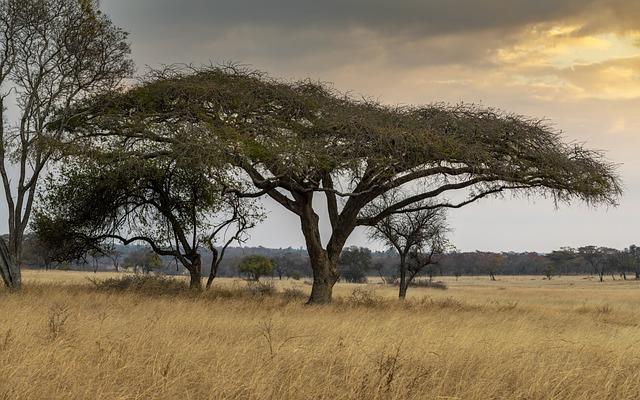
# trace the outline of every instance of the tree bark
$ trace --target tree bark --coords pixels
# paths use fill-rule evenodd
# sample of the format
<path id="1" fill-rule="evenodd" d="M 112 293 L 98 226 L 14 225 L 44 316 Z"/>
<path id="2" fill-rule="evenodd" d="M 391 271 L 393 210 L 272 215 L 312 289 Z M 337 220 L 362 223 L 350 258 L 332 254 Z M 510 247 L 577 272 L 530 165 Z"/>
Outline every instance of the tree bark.
<path id="1" fill-rule="evenodd" d="M 0 238 L 0 274 L 6 287 L 16 290 L 21 288 L 21 272 L 19 267 L 12 256 L 3 238 Z"/>
<path id="2" fill-rule="evenodd" d="M 310 297 L 307 304 L 311 305 L 328 304 L 332 301 L 332 290 L 339 277 L 337 269 L 337 258 L 330 258 L 327 252 L 322 245 L 319 228 L 319 220 L 318 216 L 313 210 L 310 203 L 312 199 L 308 199 L 308 203 L 302 210 L 300 216 L 302 228 L 313 273 L 313 283 Z M 334 235 L 336 229 L 340 228 L 334 226 Z"/>
<path id="3" fill-rule="evenodd" d="M 399 299 L 403 300 L 406 298 L 406 294 L 408 287 L 407 276 L 407 272 L 406 257 L 405 252 L 400 254 L 400 270 L 399 293 Z"/>
<path id="4" fill-rule="evenodd" d="M 327 304 L 331 303 L 332 297 L 332 289 L 338 279 L 338 275 L 336 265 L 332 263 L 326 256 L 324 260 L 312 260 L 313 278 L 313 282 L 311 294 L 307 304 Z"/>
<path id="5" fill-rule="evenodd" d="M 190 289 L 197 290 L 202 290 L 202 269 L 201 258 L 200 254 L 196 254 L 193 258 L 193 260 L 189 269 L 190 275 Z"/>
<path id="6" fill-rule="evenodd" d="M 211 286 L 214 280 L 217 275 L 218 265 L 217 261 L 218 257 L 218 252 L 214 247 L 212 250 L 212 258 L 211 267 L 208 279 L 206 284 L 206 288 L 209 289 Z"/>

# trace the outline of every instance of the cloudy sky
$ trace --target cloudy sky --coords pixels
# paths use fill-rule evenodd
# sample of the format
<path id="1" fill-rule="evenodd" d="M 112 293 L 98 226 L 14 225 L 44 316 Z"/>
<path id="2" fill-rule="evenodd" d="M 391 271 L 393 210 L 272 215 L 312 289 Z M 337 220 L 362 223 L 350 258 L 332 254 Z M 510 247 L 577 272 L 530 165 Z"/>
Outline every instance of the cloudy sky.
<path id="1" fill-rule="evenodd" d="M 331 82 L 340 90 L 369 95 L 392 104 L 429 103 L 440 101 L 480 103 L 531 116 L 548 118 L 567 138 L 606 151 L 607 157 L 619 164 L 626 191 L 617 208 L 594 209 L 578 204 L 556 210 L 550 200 L 492 199 L 452 212 L 453 242 L 461 250 L 523 250 L 546 251 L 562 246 L 597 244 L 621 248 L 640 240 L 640 1 L 634 0 L 296 0 L 236 0 L 227 2 L 199 0 L 102 0 L 102 7 L 118 25 L 131 32 L 134 58 L 140 70 L 163 63 L 241 62 L 283 78 L 310 78 Z M 251 244 L 273 247 L 302 246 L 297 220 L 274 205 L 267 205 L 271 212 L 268 221 L 253 233 Z M 353 244 L 374 246 L 360 231 L 351 239 Z"/>

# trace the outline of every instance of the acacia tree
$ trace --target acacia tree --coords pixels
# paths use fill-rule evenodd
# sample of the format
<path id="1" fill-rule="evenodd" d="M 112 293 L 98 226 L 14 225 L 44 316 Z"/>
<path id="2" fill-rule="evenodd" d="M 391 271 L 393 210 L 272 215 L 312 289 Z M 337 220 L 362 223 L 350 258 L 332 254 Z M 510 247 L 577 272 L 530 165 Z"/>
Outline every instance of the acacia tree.
<path id="1" fill-rule="evenodd" d="M 379 221 L 370 231 L 370 237 L 383 242 L 397 252 L 399 257 L 399 298 L 404 300 L 409 286 L 415 277 L 428 267 L 436 262 L 437 257 L 443 253 L 448 245 L 445 236 L 447 229 L 445 208 L 429 208 L 426 202 L 416 204 L 418 210 L 406 213 L 392 214 Z M 391 194 L 381 198 L 379 202 L 372 206 L 371 214 L 377 215 L 380 209 L 385 209 L 396 201 Z"/>
<path id="2" fill-rule="evenodd" d="M 29 222 L 40 177 L 52 154 L 44 142 L 61 137 L 63 123 L 70 115 L 71 106 L 79 99 L 116 87 L 123 78 L 131 74 L 133 66 L 129 58 L 130 50 L 125 32 L 114 26 L 108 17 L 98 11 L 91 1 L 67 0 L 1 0 L 0 5 L 0 172 L 8 213 L 9 238 L 8 249 L 11 256 L 19 264 L 24 234 Z M 17 289 L 20 285 L 20 271 L 18 266 L 12 264 L 11 271 L 0 268 L 6 285 Z M 16 108 L 17 117 L 13 122 L 7 107 Z M 48 125 L 54 116 L 58 123 L 54 130 Z"/>
<path id="3" fill-rule="evenodd" d="M 431 105 L 427 106 L 393 107 L 366 100 L 357 100 L 339 93 L 324 85 L 307 81 L 293 83 L 276 81 L 258 73 L 222 67 L 157 71 L 139 85 L 125 92 L 98 98 L 86 103 L 82 113 L 68 129 L 78 143 L 93 137 L 117 136 L 124 140 L 145 142 L 148 149 L 161 148 L 177 157 L 197 157 L 217 163 L 225 159 L 229 170 L 242 173 L 256 189 L 236 192 L 242 197 L 268 196 L 299 218 L 313 270 L 314 279 L 309 304 L 327 303 L 331 301 L 333 286 L 339 277 L 337 265 L 347 239 L 356 228 L 374 226 L 388 216 L 429 209 L 462 207 L 485 197 L 510 191 L 528 195 L 551 196 L 557 203 L 578 199 L 593 204 L 614 204 L 621 190 L 615 167 L 603 159 L 600 153 L 576 144 L 565 144 L 558 133 L 542 121 L 472 106 Z M 364 213 L 368 206 L 385 194 L 397 190 L 406 194 L 374 215 Z M 321 239 L 318 206 L 323 197 L 326 203 L 329 237 Z M 443 196 L 456 192 L 459 201 L 447 201 Z"/>
<path id="4" fill-rule="evenodd" d="M 265 256 L 261 255 L 252 255 L 243 258 L 238 266 L 238 271 L 245 274 L 253 280 L 257 282 L 261 276 L 270 275 L 273 271 L 273 261 L 269 258 Z"/>
<path id="5" fill-rule="evenodd" d="M 102 146 L 89 156 L 86 146 L 81 154 L 65 156 L 65 163 L 55 172 L 55 179 L 49 180 L 46 195 L 36 213 L 34 229 L 42 241 L 49 241 L 51 247 L 59 242 L 61 248 L 67 247 L 74 252 L 67 255 L 71 260 L 89 249 L 98 249 L 115 240 L 125 245 L 136 242 L 150 246 L 157 255 L 174 257 L 190 272 L 190 287 L 199 290 L 202 286 L 202 266 L 201 247 L 206 244 L 215 251 L 207 287 L 211 285 L 225 250 L 233 241 L 241 240 L 259 216 L 260 210 L 238 199 L 235 195 L 223 192 L 215 179 L 208 175 L 207 171 L 198 168 L 197 160 L 184 166 L 169 158 L 138 159 L 115 145 L 107 150 Z M 219 254 L 214 245 L 218 239 L 223 241 Z M 57 225 L 55 232 L 45 228 Z"/>
<path id="6" fill-rule="evenodd" d="M 352 246 L 343 250 L 339 260 L 339 264 L 341 276 L 345 281 L 353 283 L 366 283 L 367 279 L 367 273 L 372 269 L 372 258 L 371 251 L 367 248 Z"/>
<path id="7" fill-rule="evenodd" d="M 589 245 L 589 246 L 578 247 L 578 254 L 590 265 L 594 272 L 598 275 L 600 282 L 604 282 L 604 276 L 608 270 L 611 271 L 613 278 L 613 268 L 616 264 L 618 251 L 615 249 L 604 247 L 600 247 Z"/>
<path id="8" fill-rule="evenodd" d="M 636 245 L 630 245 L 627 250 L 629 257 L 630 264 L 632 265 L 635 274 L 635 278 L 636 280 L 640 279 L 640 248 Z"/>

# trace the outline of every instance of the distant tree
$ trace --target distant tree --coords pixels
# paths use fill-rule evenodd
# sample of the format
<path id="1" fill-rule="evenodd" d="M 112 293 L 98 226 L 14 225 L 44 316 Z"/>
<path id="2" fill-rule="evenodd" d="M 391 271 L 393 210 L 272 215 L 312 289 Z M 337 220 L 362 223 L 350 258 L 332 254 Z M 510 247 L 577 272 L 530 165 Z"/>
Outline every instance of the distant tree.
<path id="1" fill-rule="evenodd" d="M 435 273 L 435 268 L 438 257 L 444 252 L 448 244 L 445 237 L 447 231 L 445 210 L 441 208 L 430 208 L 427 202 L 416 203 L 416 211 L 406 213 L 392 214 L 381 220 L 370 230 L 370 237 L 381 241 L 396 251 L 399 257 L 399 299 L 405 299 L 408 288 L 416 276 L 426 270 L 432 280 Z M 372 206 L 369 212 L 376 215 L 380 209 L 384 209 L 396 201 L 395 194 L 388 194 Z"/>
<path id="2" fill-rule="evenodd" d="M 6 285 L 15 288 L 20 287 L 20 273 L 19 268 L 25 231 L 28 227 L 40 178 L 53 155 L 53 150 L 42 144 L 62 137 L 65 123 L 71 116 L 75 102 L 96 93 L 101 93 L 117 87 L 121 80 L 132 73 L 133 65 L 129 58 L 130 51 L 126 33 L 117 27 L 89 1 L 67 0 L 2 0 L 0 4 L 0 122 L 0 175 L 8 210 L 9 252 L 16 263 L 10 272 L 0 267 L 0 272 Z M 11 99 L 19 114 L 16 122 L 9 123 L 6 112 Z M 49 124 L 55 119 L 57 124 Z"/>
<path id="3" fill-rule="evenodd" d="M 636 245 L 630 245 L 627 250 L 627 252 L 629 255 L 629 260 L 634 271 L 636 280 L 640 279 L 640 248 Z"/>
<path id="4" fill-rule="evenodd" d="M 578 258 L 578 255 L 575 250 L 571 248 L 564 247 L 560 249 L 553 251 L 547 255 L 548 260 L 553 264 L 553 269 L 560 272 L 566 274 L 571 267 L 575 263 Z"/>
<path id="5" fill-rule="evenodd" d="M 367 279 L 367 273 L 372 269 L 372 262 L 371 251 L 366 248 L 353 246 L 344 249 L 340 258 L 340 272 L 341 276 L 345 281 L 353 283 L 364 283 Z"/>
<path id="6" fill-rule="evenodd" d="M 507 256 L 505 254 L 495 253 L 490 253 L 476 252 L 476 256 L 477 255 L 481 264 L 481 269 L 489 276 L 492 281 L 496 281 L 496 275 L 501 272 L 502 268 L 506 261 Z"/>
<path id="7" fill-rule="evenodd" d="M 240 263 L 238 267 L 239 272 L 245 274 L 253 279 L 253 280 L 258 281 L 261 276 L 271 275 L 273 271 L 273 261 L 267 257 L 260 255 L 252 255 L 244 258 Z"/>
<path id="8" fill-rule="evenodd" d="M 122 252 L 117 249 L 116 246 L 111 245 L 113 246 L 108 246 L 105 250 L 105 256 L 108 257 L 111 261 L 116 272 L 119 272 L 120 264 L 120 260 L 122 256 Z"/>
<path id="9" fill-rule="evenodd" d="M 93 272 L 97 274 L 98 268 L 99 270 L 100 259 L 104 257 L 105 255 L 104 251 L 102 249 L 98 248 L 93 248 L 88 251 L 86 255 L 91 258 L 92 266 L 93 264 Z"/>
<path id="10" fill-rule="evenodd" d="M 592 269 L 599 277 L 600 282 L 604 282 L 604 277 L 607 272 L 611 272 L 613 279 L 615 279 L 613 276 L 614 269 L 618 266 L 619 258 L 618 250 L 610 248 L 590 245 L 591 246 L 585 246 L 578 248 L 578 254 L 590 265 Z"/>
<path id="11" fill-rule="evenodd" d="M 544 268 L 543 272 L 545 276 L 548 280 L 551 280 L 556 271 L 554 265 L 551 263 L 550 263 Z"/>
<path id="12" fill-rule="evenodd" d="M 131 269 L 137 274 L 140 269 L 143 273 L 147 274 L 155 270 L 158 270 L 164 267 L 162 260 L 154 251 L 149 248 L 142 248 L 142 249 L 131 252 L 125 258 L 122 265 L 126 268 Z"/>
<path id="13" fill-rule="evenodd" d="M 273 270 L 278 277 L 279 280 L 282 280 L 284 276 L 289 276 L 291 269 L 292 271 L 290 260 L 284 255 L 277 257 L 273 259 Z"/>

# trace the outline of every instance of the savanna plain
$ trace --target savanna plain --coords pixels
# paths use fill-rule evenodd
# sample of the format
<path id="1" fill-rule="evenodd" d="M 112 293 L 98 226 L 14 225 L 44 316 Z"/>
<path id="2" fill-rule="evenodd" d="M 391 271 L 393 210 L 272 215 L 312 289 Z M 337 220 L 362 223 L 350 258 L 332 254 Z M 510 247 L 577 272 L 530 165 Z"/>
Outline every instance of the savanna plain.
<path id="1" fill-rule="evenodd" d="M 586 276 L 561 277 L 548 281 L 536 276 L 502 277 L 493 282 L 487 277 L 442 278 L 449 289 L 411 288 L 406 302 L 396 300 L 396 288 L 376 282 L 364 285 L 338 283 L 333 304 L 326 306 L 304 306 L 310 286 L 303 281 L 288 280 L 251 284 L 241 280 L 219 279 L 210 290 L 199 294 L 182 289 L 183 281 L 166 279 L 127 288 L 103 283 L 116 274 L 101 273 L 25 271 L 25 290 L 15 293 L 0 289 L 0 399 L 640 399 L 640 281 L 600 281 Z"/>

